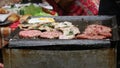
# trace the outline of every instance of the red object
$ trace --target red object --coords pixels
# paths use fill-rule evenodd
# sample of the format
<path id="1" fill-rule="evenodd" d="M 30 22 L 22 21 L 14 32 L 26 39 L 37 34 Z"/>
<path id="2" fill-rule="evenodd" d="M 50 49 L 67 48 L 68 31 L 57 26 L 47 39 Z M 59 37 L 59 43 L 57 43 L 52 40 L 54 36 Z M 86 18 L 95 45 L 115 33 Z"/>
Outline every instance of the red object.
<path id="1" fill-rule="evenodd" d="M 15 22 L 9 26 L 9 27 L 13 30 L 18 27 L 18 26 L 20 23 L 21 22 L 17 21 Z"/>
<path id="2" fill-rule="evenodd" d="M 55 15 L 57 13 L 54 11 L 50 11 L 51 16 L 52 15 Z"/>

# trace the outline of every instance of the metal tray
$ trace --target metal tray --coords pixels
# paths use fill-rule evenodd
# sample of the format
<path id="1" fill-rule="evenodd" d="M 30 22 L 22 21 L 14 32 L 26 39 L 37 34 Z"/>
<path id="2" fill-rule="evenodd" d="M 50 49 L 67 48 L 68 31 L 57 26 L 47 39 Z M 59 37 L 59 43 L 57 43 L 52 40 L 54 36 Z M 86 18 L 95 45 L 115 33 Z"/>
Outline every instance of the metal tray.
<path id="1" fill-rule="evenodd" d="M 3 26 L 8 25 L 12 22 L 5 20 L 4 22 L 0 22 L 0 26 Z"/>
<path id="2" fill-rule="evenodd" d="M 15 30 L 16 31 L 12 33 L 9 38 L 10 38 L 9 42 L 9 46 L 7 46 L 11 48 L 14 47 L 12 48 L 17 47 L 34 47 L 49 46 L 59 46 L 63 45 L 66 46 L 67 44 L 68 48 L 70 46 L 75 46 L 86 47 L 91 48 L 89 47 L 97 48 L 101 48 L 114 46 L 113 43 L 114 42 L 118 41 L 119 39 L 118 28 L 116 20 L 116 17 L 114 16 L 52 16 L 52 19 L 53 17 L 56 21 L 60 22 L 61 21 L 69 21 L 73 23 L 73 25 L 79 26 L 77 27 L 79 28 L 81 32 L 83 32 L 87 25 L 93 24 L 95 23 L 104 25 L 112 28 L 112 37 L 110 39 L 96 40 L 80 39 L 65 40 L 53 39 L 21 39 L 18 37 L 18 33 L 20 30 L 19 28 Z"/>

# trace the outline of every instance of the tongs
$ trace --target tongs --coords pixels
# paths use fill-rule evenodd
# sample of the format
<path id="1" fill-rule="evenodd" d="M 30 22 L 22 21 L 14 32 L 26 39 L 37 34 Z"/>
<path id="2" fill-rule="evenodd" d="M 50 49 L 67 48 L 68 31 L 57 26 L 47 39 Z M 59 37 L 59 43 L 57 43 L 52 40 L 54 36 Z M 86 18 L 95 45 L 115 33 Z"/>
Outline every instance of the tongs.
<path id="1" fill-rule="evenodd" d="M 20 28 L 18 26 L 16 29 L 9 34 L 9 36 L 4 39 L 7 41 L 8 41 L 12 39 L 20 30 Z"/>

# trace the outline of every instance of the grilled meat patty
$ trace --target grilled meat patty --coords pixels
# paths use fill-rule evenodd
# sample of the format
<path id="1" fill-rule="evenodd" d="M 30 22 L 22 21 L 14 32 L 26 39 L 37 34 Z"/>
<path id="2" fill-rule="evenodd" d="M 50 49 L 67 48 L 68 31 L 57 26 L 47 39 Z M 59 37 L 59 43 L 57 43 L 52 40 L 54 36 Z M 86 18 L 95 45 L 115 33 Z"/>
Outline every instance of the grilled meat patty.
<path id="1" fill-rule="evenodd" d="M 41 31 L 37 30 L 23 30 L 25 31 L 20 31 L 19 34 L 20 37 L 25 38 L 29 38 L 38 37 L 41 33 Z"/>
<path id="2" fill-rule="evenodd" d="M 107 38 L 112 36 L 111 31 L 112 31 L 111 28 L 110 28 L 106 26 L 95 24 L 94 24 L 87 26 L 87 27 L 83 33 L 84 34 L 80 34 L 75 37 L 77 38 L 81 39 L 79 38 L 86 39 L 102 39 Z"/>
<path id="3" fill-rule="evenodd" d="M 51 39 L 54 38 L 58 38 L 61 34 L 62 36 L 62 32 L 56 31 L 50 31 L 42 32 L 38 30 L 23 30 L 25 31 L 20 31 L 19 34 L 20 37 L 23 38 L 37 38 L 35 37 L 47 38 Z"/>

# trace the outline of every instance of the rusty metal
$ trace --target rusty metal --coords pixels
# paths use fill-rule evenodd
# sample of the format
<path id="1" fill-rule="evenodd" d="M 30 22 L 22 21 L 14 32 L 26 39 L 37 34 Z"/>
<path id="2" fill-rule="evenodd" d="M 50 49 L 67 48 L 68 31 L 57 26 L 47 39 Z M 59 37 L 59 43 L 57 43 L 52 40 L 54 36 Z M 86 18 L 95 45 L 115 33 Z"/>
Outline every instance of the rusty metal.
<path id="1" fill-rule="evenodd" d="M 55 50 L 51 51 L 47 50 L 39 50 L 23 49 L 4 49 L 3 52 L 5 68 L 116 68 L 116 53 L 114 48 L 111 48 L 107 49 L 103 49 L 87 50 L 80 50 L 66 51 L 61 50 L 59 51 Z"/>

